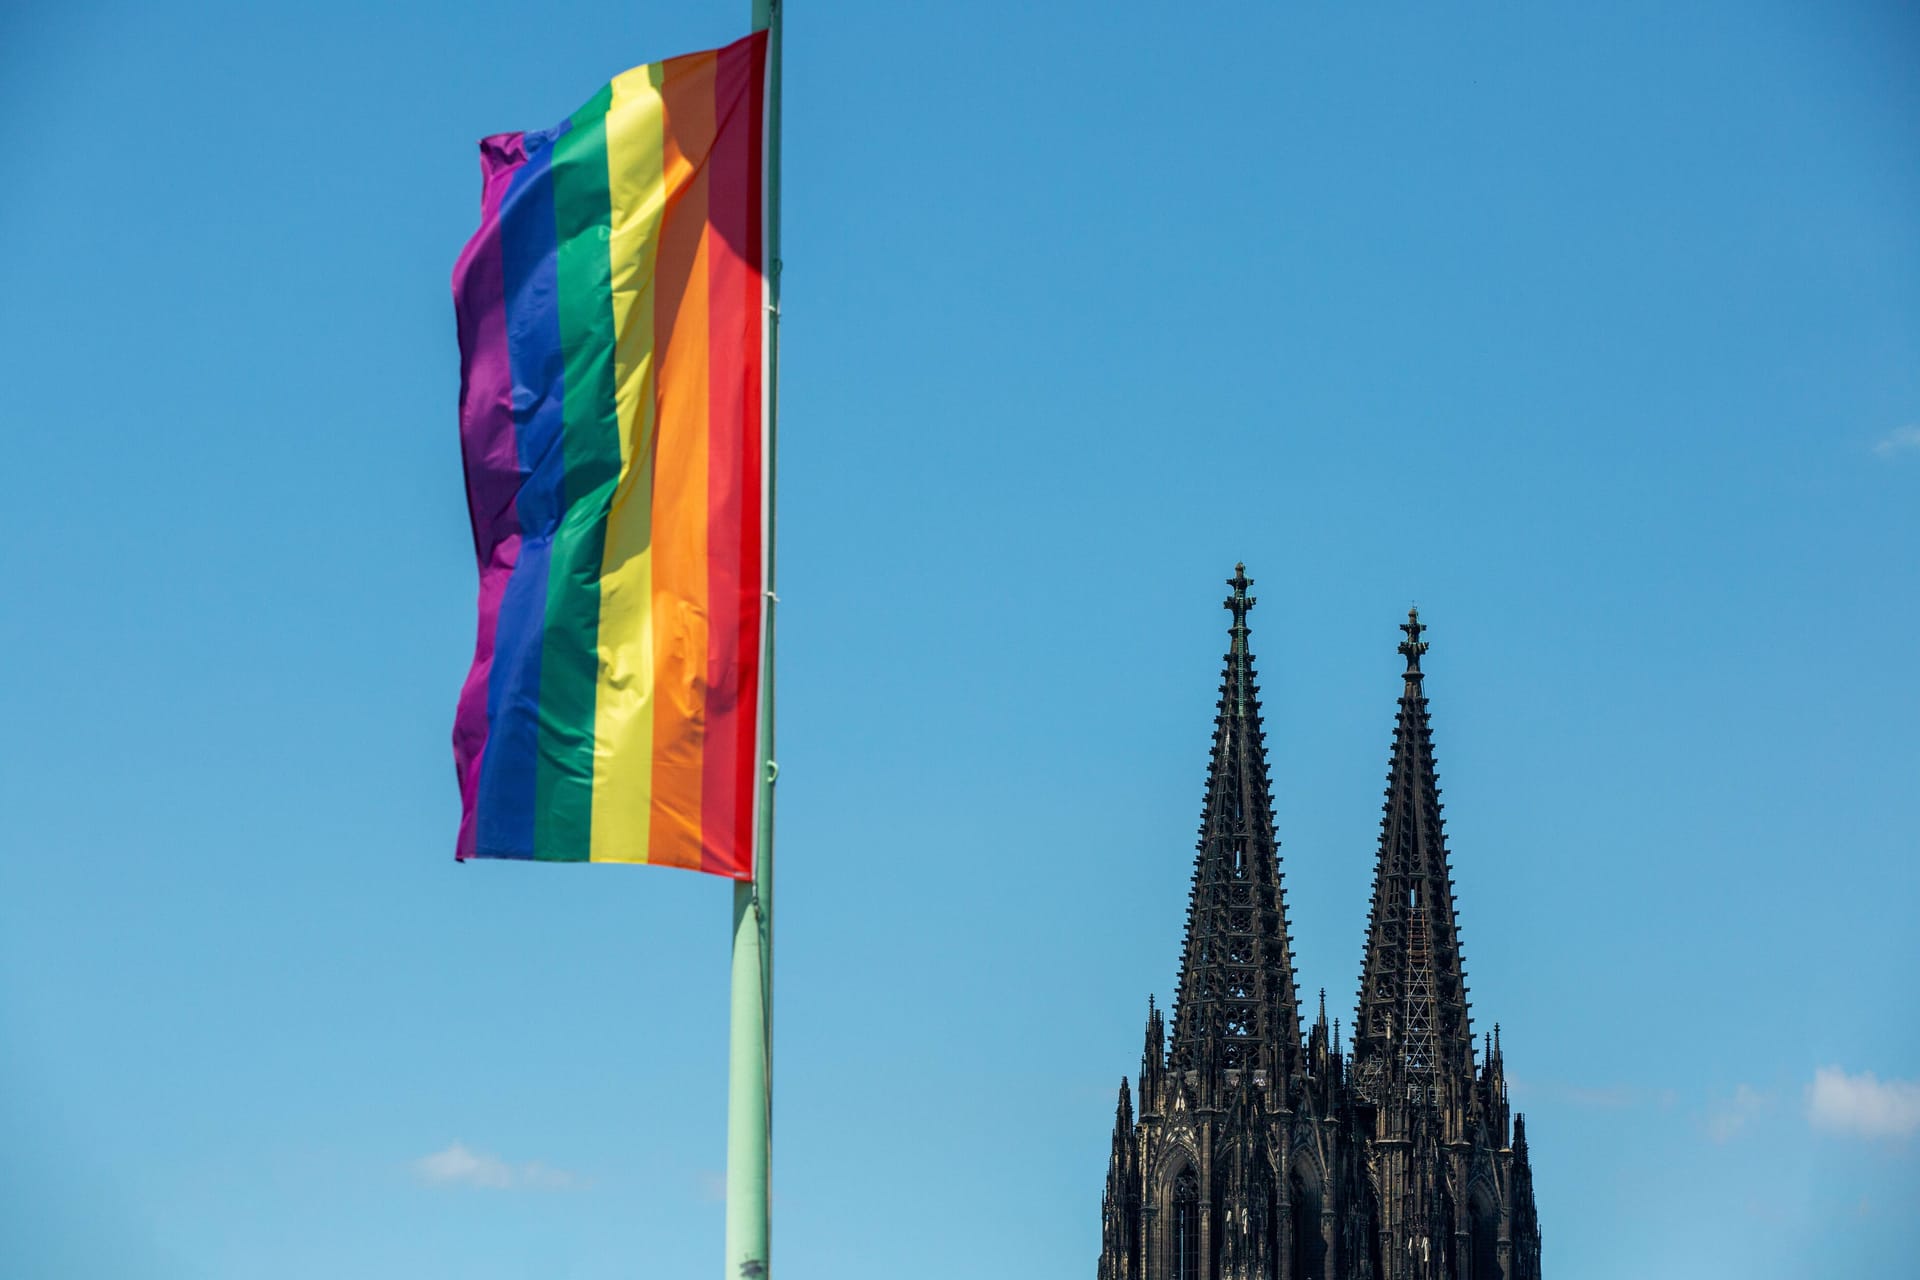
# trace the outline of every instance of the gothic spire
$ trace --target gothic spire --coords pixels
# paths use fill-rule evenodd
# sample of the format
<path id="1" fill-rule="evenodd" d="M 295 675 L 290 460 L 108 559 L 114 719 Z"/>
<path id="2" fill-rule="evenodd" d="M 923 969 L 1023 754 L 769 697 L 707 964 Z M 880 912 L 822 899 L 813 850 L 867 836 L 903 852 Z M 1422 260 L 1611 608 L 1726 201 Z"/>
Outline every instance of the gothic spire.
<path id="1" fill-rule="evenodd" d="M 1165 1033 L 1163 1017 L 1149 994 L 1149 1005 L 1145 1028 L 1143 1051 L 1139 1078 L 1140 1106 L 1143 1113 L 1149 1111 L 1160 1097 L 1160 1087 L 1166 1059 Z"/>
<path id="2" fill-rule="evenodd" d="M 1397 648 L 1406 661 L 1392 748 L 1352 1053 L 1363 1088 L 1384 1073 L 1403 1073 L 1410 1088 L 1434 1084 L 1444 1075 L 1463 1082 L 1471 1080 L 1473 1054 L 1465 979 L 1420 660 L 1429 649 L 1416 607 L 1401 628 L 1407 637 Z"/>
<path id="3" fill-rule="evenodd" d="M 1140 1273 L 1135 1265 L 1133 1245 L 1137 1237 L 1140 1202 L 1140 1185 L 1133 1109 L 1127 1080 L 1123 1077 L 1120 1085 L 1106 1187 L 1102 1196 L 1103 1246 L 1097 1274 L 1101 1280 L 1134 1280 Z"/>
<path id="4" fill-rule="evenodd" d="M 1257 688 L 1248 640 L 1247 614 L 1255 604 L 1243 563 L 1228 584 L 1234 591 L 1223 604 L 1232 616 L 1193 876 L 1174 1015 L 1170 1061 L 1184 1071 L 1209 1060 L 1227 1069 L 1267 1070 L 1278 1076 L 1289 1072 L 1299 1049 L 1301 1032 Z"/>

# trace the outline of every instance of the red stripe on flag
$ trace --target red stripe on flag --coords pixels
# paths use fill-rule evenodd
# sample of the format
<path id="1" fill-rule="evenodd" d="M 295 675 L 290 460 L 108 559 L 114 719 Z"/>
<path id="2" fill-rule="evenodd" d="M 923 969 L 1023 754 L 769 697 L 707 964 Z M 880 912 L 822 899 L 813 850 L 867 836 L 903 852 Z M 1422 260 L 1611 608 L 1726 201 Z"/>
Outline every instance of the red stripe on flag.
<path id="1" fill-rule="evenodd" d="M 754 74 L 750 77 L 747 173 L 751 193 L 747 204 L 748 222 L 744 245 L 751 269 L 743 282 L 744 304 L 754 317 L 749 344 L 750 374 L 745 391 L 748 424 L 743 436 L 742 560 L 744 576 L 752 589 L 743 593 L 739 643 L 755 674 L 739 720 L 737 767 L 740 780 L 735 821 L 748 851 L 754 851 L 756 805 L 764 746 L 760 739 L 760 702 L 763 683 L 771 673 L 762 669 L 767 602 L 765 573 L 766 504 L 765 391 L 768 327 L 766 279 L 766 240 L 765 71 L 769 39 L 764 34 L 752 47 Z"/>
<path id="2" fill-rule="evenodd" d="M 708 262 L 709 309 L 708 582 L 707 723 L 701 787 L 702 870 L 743 878 L 751 875 L 751 763 L 741 760 L 753 737 L 741 732 L 757 715 L 758 654 L 745 625 L 758 611 L 759 561 L 747 562 L 744 532 L 751 500 L 758 525 L 758 475 L 748 470 L 750 439 L 758 455 L 761 333 L 757 240 L 752 238 L 761 183 L 751 167 L 761 120 L 752 112 L 763 42 L 742 42 L 721 51 L 714 78 L 716 134 L 708 165 L 710 184 Z M 750 818 L 745 828 L 739 819 L 743 808 Z"/>

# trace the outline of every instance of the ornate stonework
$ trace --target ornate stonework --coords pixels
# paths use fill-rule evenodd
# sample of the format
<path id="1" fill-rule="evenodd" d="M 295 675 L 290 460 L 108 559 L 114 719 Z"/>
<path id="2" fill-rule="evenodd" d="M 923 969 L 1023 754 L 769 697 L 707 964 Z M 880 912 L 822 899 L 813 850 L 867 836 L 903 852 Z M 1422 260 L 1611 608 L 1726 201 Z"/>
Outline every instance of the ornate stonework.
<path id="1" fill-rule="evenodd" d="M 1150 999 L 1136 1110 L 1127 1080 L 1121 1082 L 1103 1210 L 1099 1280 L 1539 1280 L 1540 1245 L 1523 1117 L 1510 1117 L 1498 1031 L 1474 1045 L 1420 660 L 1428 649 L 1416 610 L 1404 625 L 1403 673 L 1353 1041 L 1343 1052 L 1337 1021 L 1330 1031 L 1322 992 L 1316 1019 L 1303 1035 L 1247 620 L 1250 581 L 1238 565 L 1226 606 L 1232 617 L 1169 1042 L 1165 1019 Z"/>

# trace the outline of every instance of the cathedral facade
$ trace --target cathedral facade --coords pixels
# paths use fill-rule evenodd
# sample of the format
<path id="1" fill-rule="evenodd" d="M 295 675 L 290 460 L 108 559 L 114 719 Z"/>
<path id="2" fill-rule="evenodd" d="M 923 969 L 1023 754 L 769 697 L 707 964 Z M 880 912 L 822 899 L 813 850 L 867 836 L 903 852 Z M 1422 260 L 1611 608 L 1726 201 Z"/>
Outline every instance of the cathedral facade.
<path id="1" fill-rule="evenodd" d="M 1540 1242 L 1523 1117 L 1510 1115 L 1498 1031 L 1474 1043 L 1423 681 L 1424 628 L 1411 611 L 1399 651 L 1405 659 L 1351 1046 L 1328 1022 L 1323 991 L 1316 1018 L 1303 1030 L 1246 616 L 1254 603 L 1242 564 L 1229 584 L 1231 625 L 1171 1024 L 1150 998 L 1136 1095 L 1122 1079 L 1105 1191 L 1098 1280 L 1539 1280 Z"/>

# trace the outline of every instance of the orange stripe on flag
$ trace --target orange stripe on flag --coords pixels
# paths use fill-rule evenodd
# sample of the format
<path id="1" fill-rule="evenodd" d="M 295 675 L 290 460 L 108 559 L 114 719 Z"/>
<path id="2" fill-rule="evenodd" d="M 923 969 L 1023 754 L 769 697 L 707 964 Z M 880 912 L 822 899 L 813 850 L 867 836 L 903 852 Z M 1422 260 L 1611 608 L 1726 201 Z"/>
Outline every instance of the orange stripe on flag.
<path id="1" fill-rule="evenodd" d="M 702 783 L 706 739 L 707 661 L 709 642 L 707 559 L 709 367 L 708 162 L 716 125 L 713 104 L 716 57 L 710 53 L 680 60 L 661 88 L 666 110 L 663 166 L 669 194 L 658 253 L 656 284 L 656 340 L 659 344 L 654 529 L 655 720 L 652 812 L 647 851 L 650 862 L 692 868 L 702 867 Z"/>

